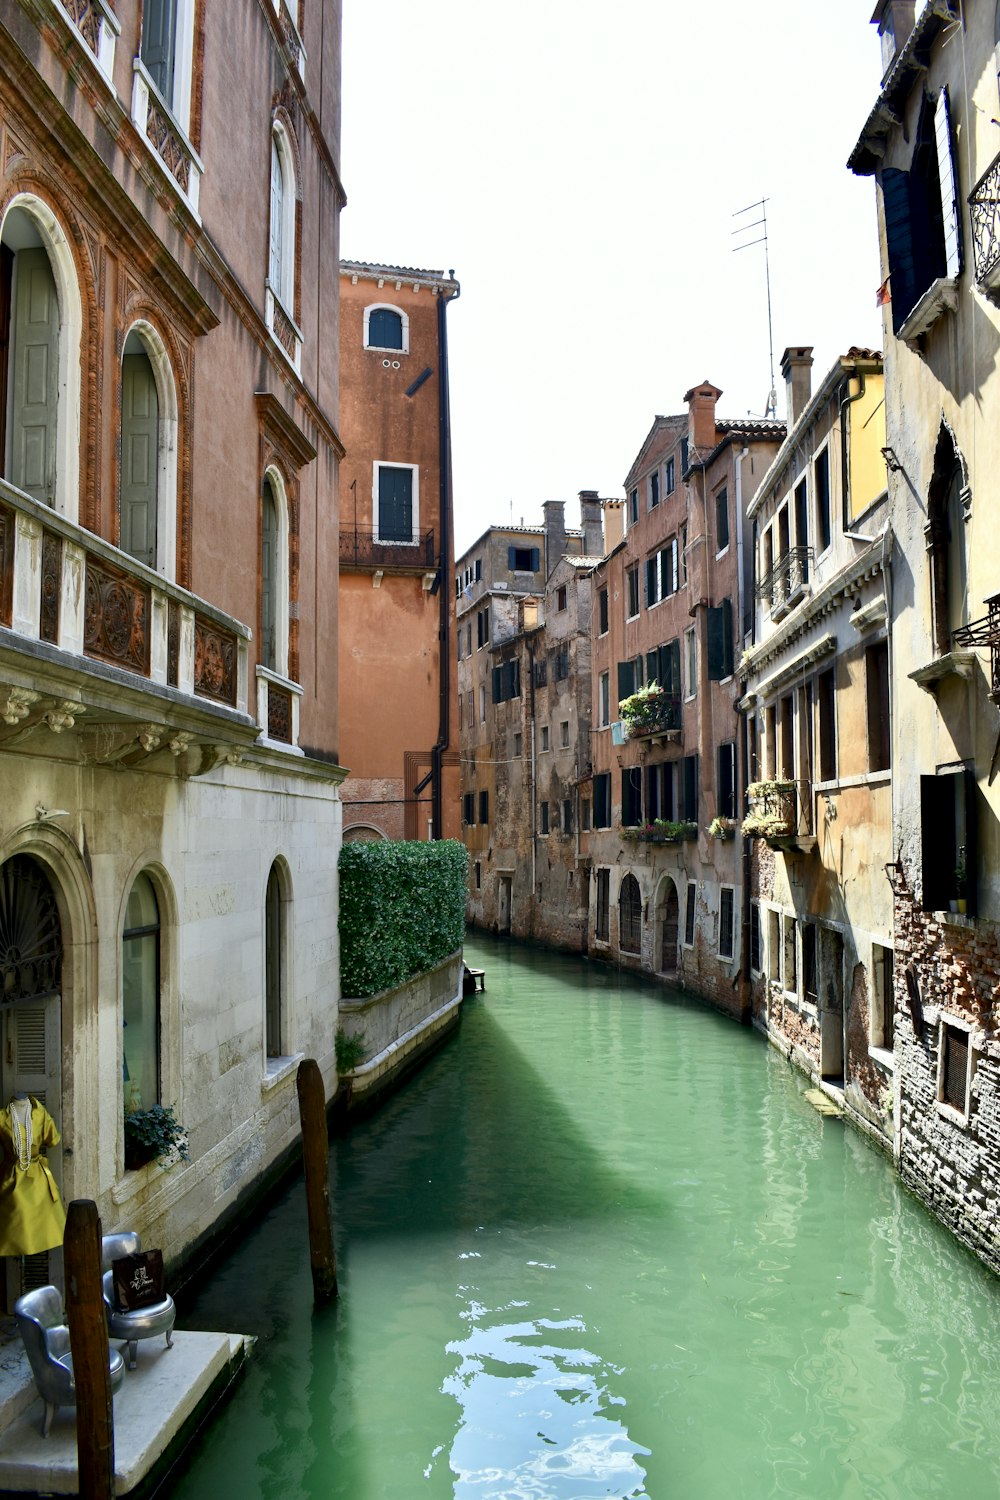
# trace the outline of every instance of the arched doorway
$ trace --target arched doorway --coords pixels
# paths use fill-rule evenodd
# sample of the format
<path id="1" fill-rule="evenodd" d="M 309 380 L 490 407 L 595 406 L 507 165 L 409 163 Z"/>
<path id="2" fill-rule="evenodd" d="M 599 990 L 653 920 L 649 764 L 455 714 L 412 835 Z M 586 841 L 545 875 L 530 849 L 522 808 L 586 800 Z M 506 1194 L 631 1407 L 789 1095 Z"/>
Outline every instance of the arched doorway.
<path id="1" fill-rule="evenodd" d="M 677 889 L 672 879 L 665 877 L 661 883 L 656 908 L 656 916 L 658 935 L 658 971 L 668 976 L 677 975 L 677 961 L 679 921 L 679 899 Z"/>
<path id="2" fill-rule="evenodd" d="M 18 853 L 0 865 L 0 1104 L 4 1104 L 18 1091 L 34 1095 L 48 1110 L 62 1130 L 61 1069 L 61 995 L 63 944 L 62 926 L 53 888 L 44 866 L 29 855 Z M 61 1277 L 61 1250 L 6 1260 L 5 1294 L 7 1308 L 21 1292 Z M 54 1176 L 61 1188 L 61 1150 L 57 1146 L 46 1153 Z"/>

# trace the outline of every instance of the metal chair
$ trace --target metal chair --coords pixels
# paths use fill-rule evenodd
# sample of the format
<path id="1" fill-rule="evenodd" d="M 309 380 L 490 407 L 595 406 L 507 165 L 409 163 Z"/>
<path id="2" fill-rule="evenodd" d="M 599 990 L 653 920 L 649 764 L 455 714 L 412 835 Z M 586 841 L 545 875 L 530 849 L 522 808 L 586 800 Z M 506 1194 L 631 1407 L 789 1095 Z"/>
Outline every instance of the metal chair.
<path id="1" fill-rule="evenodd" d="M 102 1246 L 103 1294 L 106 1308 L 110 1338 L 126 1341 L 128 1348 L 128 1368 L 134 1370 L 136 1366 L 138 1341 L 165 1333 L 167 1349 L 172 1347 L 172 1336 L 176 1315 L 174 1302 L 168 1293 L 161 1300 L 134 1311 L 121 1311 L 115 1305 L 112 1261 L 141 1251 L 141 1238 L 136 1232 L 123 1232 L 103 1237 Z"/>
<path id="2" fill-rule="evenodd" d="M 14 1311 L 37 1389 L 45 1404 L 42 1428 L 42 1436 L 47 1438 L 59 1406 L 76 1406 L 76 1397 L 69 1333 L 61 1294 L 55 1286 L 48 1285 L 24 1294 L 15 1302 Z M 117 1391 L 124 1377 L 125 1366 L 119 1351 L 108 1349 L 112 1392 Z"/>

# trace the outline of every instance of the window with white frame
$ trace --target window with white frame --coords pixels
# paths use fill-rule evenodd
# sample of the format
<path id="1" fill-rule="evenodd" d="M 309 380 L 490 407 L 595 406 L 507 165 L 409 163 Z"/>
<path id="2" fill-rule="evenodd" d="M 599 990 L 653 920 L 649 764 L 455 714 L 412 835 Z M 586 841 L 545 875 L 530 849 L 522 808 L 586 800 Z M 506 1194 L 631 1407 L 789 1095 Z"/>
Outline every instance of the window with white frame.
<path id="1" fill-rule="evenodd" d="M 625 575 L 626 593 L 626 618 L 635 618 L 640 612 L 640 602 L 639 566 L 637 563 L 627 567 Z"/>
<path id="2" fill-rule="evenodd" d="M 366 348 L 404 353 L 408 352 L 409 323 L 407 313 L 391 305 L 377 304 L 364 308 L 364 344 Z"/>
<path id="3" fill-rule="evenodd" d="M 259 665 L 282 676 L 287 676 L 288 666 L 289 583 L 288 558 L 289 546 L 287 501 L 281 476 L 270 467 L 264 477 L 261 494 L 260 623 L 260 644 Z"/>
<path id="4" fill-rule="evenodd" d="M 697 643 L 695 627 L 690 627 L 684 633 L 685 675 L 685 696 L 689 699 L 695 697 L 697 690 Z"/>
<path id="5" fill-rule="evenodd" d="M 730 886 L 721 886 L 720 891 L 719 943 L 718 949 L 720 958 L 730 960 L 734 957 L 735 901 L 735 889 Z"/>
<path id="6" fill-rule="evenodd" d="M 770 907 L 767 911 L 767 951 L 766 955 L 768 979 L 776 983 L 780 983 L 781 975 L 781 913 Z"/>
<path id="7" fill-rule="evenodd" d="M 190 135 L 190 117 L 192 93 L 192 68 L 195 0 L 143 0 L 140 57 L 144 73 L 152 82 L 160 98 L 185 133 Z"/>
<path id="8" fill-rule="evenodd" d="M 892 949 L 873 942 L 871 966 L 871 1004 L 870 1037 L 872 1047 L 892 1053 L 894 1044 L 894 955 Z"/>
<path id="9" fill-rule="evenodd" d="M 610 722 L 610 673 L 606 671 L 600 674 L 599 679 L 598 708 L 598 721 L 599 727 L 607 727 Z"/>
<path id="10" fill-rule="evenodd" d="M 160 947 L 161 925 L 159 908 L 153 884 L 148 874 L 140 873 L 133 884 L 127 901 L 122 942 L 122 995 L 124 1036 L 123 1049 L 123 1072 L 126 1110 L 147 1109 L 160 1102 Z"/>
<path id="11" fill-rule="evenodd" d="M 295 180 L 293 159 L 289 141 L 282 125 L 277 121 L 272 131 L 271 145 L 270 221 L 268 279 L 271 290 L 279 299 L 286 311 L 292 316 L 294 308 L 295 218 Z"/>
<path id="12" fill-rule="evenodd" d="M 284 984 L 285 962 L 285 907 L 278 864 L 274 863 L 269 871 L 265 896 L 265 1036 L 266 1055 L 270 1058 L 281 1057 L 285 1052 L 283 1029 L 285 1021 Z"/>
<path id="13" fill-rule="evenodd" d="M 124 342 L 121 372 L 121 460 L 119 468 L 119 542 L 121 549 L 167 577 L 175 576 L 176 556 L 177 433 L 178 421 L 176 388 L 172 368 L 161 339 L 149 324 L 143 323 L 131 328 Z"/>
<path id="14" fill-rule="evenodd" d="M 376 462 L 374 466 L 373 511 L 376 518 L 376 541 L 410 545 L 416 541 L 419 509 L 419 470 L 417 466 Z"/>

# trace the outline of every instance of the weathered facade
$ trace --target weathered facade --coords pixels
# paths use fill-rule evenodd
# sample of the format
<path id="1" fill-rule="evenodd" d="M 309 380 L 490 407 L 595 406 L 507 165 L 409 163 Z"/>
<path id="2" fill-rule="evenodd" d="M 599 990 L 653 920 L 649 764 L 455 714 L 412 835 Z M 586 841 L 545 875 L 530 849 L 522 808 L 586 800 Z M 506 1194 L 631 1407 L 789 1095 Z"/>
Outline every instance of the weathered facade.
<path id="1" fill-rule="evenodd" d="M 743 778 L 739 762 L 737 643 L 742 615 L 743 513 L 785 430 L 774 421 L 727 421 L 715 416 L 719 390 L 706 381 L 686 392 L 687 411 L 677 416 L 657 417 L 626 479 L 626 533 L 595 572 L 592 690 L 595 708 L 592 779 L 586 793 L 592 805 L 591 827 L 583 847 L 591 862 L 590 950 L 689 987 L 731 1013 L 741 1014 L 748 1000 L 740 985 L 741 921 L 741 846 L 735 837 Z"/>
<path id="2" fill-rule="evenodd" d="M 0 964 L 3 1032 L 0 1096 L 22 1087 L 43 1095 L 63 1134 L 54 1165 L 65 1196 L 96 1199 L 105 1229 L 133 1227 L 176 1262 L 223 1222 L 294 1146 L 298 1130 L 294 1075 L 298 1056 L 313 1055 L 333 1085 L 337 997 L 336 863 L 341 828 L 336 684 L 338 471 L 337 382 L 340 7 L 336 0 L 290 8 L 286 0 L 242 6 L 97 0 L 83 5 L 8 3 L 0 27 L 0 409 Z M 158 1104 L 172 1106 L 190 1138 L 190 1164 L 124 1168 L 124 1113 Z M 12 1261 L 7 1292 L 16 1291 L 23 1269 Z"/>
<path id="3" fill-rule="evenodd" d="M 581 834 L 588 808 L 581 803 L 580 786 L 590 767 L 590 715 L 591 571 L 602 550 L 601 503 L 595 494 L 581 494 L 582 531 L 566 531 L 563 502 L 546 502 L 544 528 L 491 528 L 457 563 L 463 837 L 470 852 L 468 920 L 477 925 L 579 951 L 586 946 L 588 898 L 586 863 L 581 856 Z"/>
<path id="4" fill-rule="evenodd" d="M 892 545 L 889 623 L 892 671 L 893 795 L 891 865 L 895 928 L 895 1149 L 902 1178 L 963 1238 L 1000 1270 L 1000 1039 L 1000 850 L 997 745 L 1000 686 L 1000 539 L 1000 421 L 997 201 L 1000 172 L 995 121 L 998 111 L 996 6 L 977 0 L 961 6 L 936 0 L 916 17 L 912 0 L 887 0 L 876 9 L 885 69 L 881 93 L 850 160 L 854 172 L 875 176 L 884 282 L 887 448 Z"/>
<path id="5" fill-rule="evenodd" d="M 889 726 L 888 587 L 882 357 L 856 348 L 835 364 L 812 395 L 810 347 L 784 351 L 790 431 L 748 509 L 755 571 L 753 630 L 743 662 L 750 781 L 744 830 L 752 839 L 748 971 L 753 988 L 753 1018 L 807 1073 L 838 1091 L 848 1109 L 882 1136 L 891 1133 L 893 1082 L 892 898 L 885 870 L 891 858 L 891 753 Z"/>
<path id="6" fill-rule="evenodd" d="M 453 275 L 370 263 L 341 263 L 340 385 L 341 432 L 346 452 L 340 475 L 344 509 L 340 531 L 340 756 L 350 772 L 341 793 L 345 808 L 345 839 L 459 837 L 458 728 L 452 721 L 457 688 L 454 636 L 453 557 L 446 307 L 460 292 Z"/>

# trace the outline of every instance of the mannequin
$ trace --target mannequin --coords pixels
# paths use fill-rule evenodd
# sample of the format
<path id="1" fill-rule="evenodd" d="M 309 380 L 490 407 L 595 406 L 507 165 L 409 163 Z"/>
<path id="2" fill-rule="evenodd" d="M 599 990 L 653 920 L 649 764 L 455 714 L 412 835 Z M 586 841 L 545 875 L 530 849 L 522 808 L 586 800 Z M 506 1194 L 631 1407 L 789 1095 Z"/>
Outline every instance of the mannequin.
<path id="1" fill-rule="evenodd" d="M 18 1091 L 0 1112 L 0 1256 L 32 1255 L 61 1246 L 66 1216 L 58 1188 L 45 1155 L 47 1148 L 59 1144 L 60 1136 L 52 1117 L 35 1096 Z"/>

